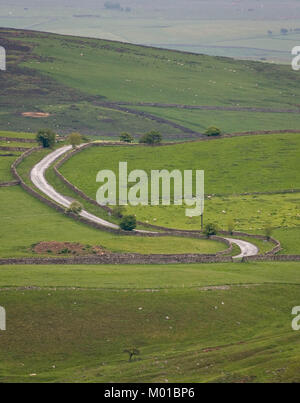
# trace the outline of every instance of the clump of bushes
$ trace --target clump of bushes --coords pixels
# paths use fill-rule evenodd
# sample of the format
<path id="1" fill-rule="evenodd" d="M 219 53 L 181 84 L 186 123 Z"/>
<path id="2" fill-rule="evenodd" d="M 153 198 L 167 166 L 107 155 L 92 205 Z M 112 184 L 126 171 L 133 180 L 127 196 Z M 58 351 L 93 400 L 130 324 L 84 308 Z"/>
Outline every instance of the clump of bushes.
<path id="1" fill-rule="evenodd" d="M 72 213 L 78 215 L 80 214 L 83 208 L 82 204 L 81 203 L 77 201 L 74 201 L 70 204 L 69 208 L 66 209 L 66 213 Z"/>
<path id="2" fill-rule="evenodd" d="M 218 231 L 217 225 L 213 223 L 210 223 L 205 226 L 204 233 L 206 236 L 208 238 L 212 236 L 217 234 L 217 229 Z"/>
<path id="3" fill-rule="evenodd" d="M 40 129 L 37 134 L 36 137 L 36 141 L 44 148 L 51 148 L 55 145 L 56 139 L 56 134 L 50 129 Z"/>
<path id="4" fill-rule="evenodd" d="M 150 145 L 157 144 L 161 143 L 162 139 L 162 136 L 160 132 L 158 131 L 153 130 L 145 134 L 139 139 L 139 143 L 148 144 Z"/>
<path id="5" fill-rule="evenodd" d="M 136 217 L 132 215 L 128 215 L 123 217 L 121 222 L 120 225 L 121 229 L 125 231 L 131 231 L 135 229 L 137 224 L 136 221 Z"/>
<path id="6" fill-rule="evenodd" d="M 120 137 L 120 141 L 122 142 L 129 143 L 133 143 L 134 139 L 132 135 L 126 132 L 125 132 L 121 134 Z"/>
<path id="7" fill-rule="evenodd" d="M 71 133 L 68 137 L 68 141 L 72 146 L 74 148 L 82 143 L 82 137 L 80 133 L 74 132 L 75 133 Z"/>
<path id="8" fill-rule="evenodd" d="M 218 128 L 214 126 L 209 127 L 205 132 L 205 135 L 210 136 L 217 136 L 221 134 L 221 129 Z"/>

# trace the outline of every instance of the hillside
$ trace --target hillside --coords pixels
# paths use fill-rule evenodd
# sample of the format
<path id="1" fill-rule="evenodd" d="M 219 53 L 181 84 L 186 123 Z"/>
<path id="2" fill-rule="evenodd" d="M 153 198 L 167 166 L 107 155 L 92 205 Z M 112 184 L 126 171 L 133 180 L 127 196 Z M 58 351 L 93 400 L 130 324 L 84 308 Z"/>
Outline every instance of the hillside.
<path id="1" fill-rule="evenodd" d="M 1 96 L 0 101 L 1 108 L 0 123 L 3 130 L 35 131 L 41 126 L 51 127 L 63 134 L 75 130 L 97 137 L 108 138 L 117 136 L 122 130 L 140 134 L 151 129 L 158 129 L 169 139 L 195 138 L 207 126 L 218 124 L 226 131 L 266 130 L 271 129 L 297 129 L 299 125 L 300 85 L 297 74 L 287 66 L 282 66 L 170 51 L 144 47 L 116 42 L 0 28 L 0 44 L 8 50 L 8 69 L 0 75 Z M 209 106 L 212 110 L 198 115 L 195 107 Z M 40 118 L 21 115 L 30 112 L 43 112 L 45 116 Z M 223 112 L 220 120 L 214 110 Z"/>

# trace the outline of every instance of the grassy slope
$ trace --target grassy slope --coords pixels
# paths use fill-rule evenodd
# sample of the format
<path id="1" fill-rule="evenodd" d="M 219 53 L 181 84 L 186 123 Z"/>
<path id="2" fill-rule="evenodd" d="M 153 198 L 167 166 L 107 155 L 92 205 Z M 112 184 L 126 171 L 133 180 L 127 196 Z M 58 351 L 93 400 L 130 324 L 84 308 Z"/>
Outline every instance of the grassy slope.
<path id="1" fill-rule="evenodd" d="M 94 104 L 94 101 L 154 102 L 188 104 L 290 108 L 295 109 L 300 103 L 298 87 L 299 83 L 294 72 L 287 66 L 281 66 L 182 53 L 92 39 L 71 37 L 24 31 L 1 30 L 0 34 L 3 38 L 9 51 L 8 68 L 3 85 L 3 107 L 0 117 L 1 126 L 18 130 L 34 131 L 42 124 L 64 133 L 76 130 L 96 136 L 109 137 L 125 130 L 141 133 L 152 128 L 157 128 L 175 139 L 186 137 L 181 131 L 160 123 Z M 253 128 L 266 129 L 279 128 L 297 127 L 297 114 L 241 114 L 233 112 L 216 113 L 198 114 L 188 111 L 170 111 L 166 109 L 151 109 L 156 115 L 184 122 L 188 126 L 196 130 L 207 125 L 220 122 L 221 127 L 229 131 Z M 52 113 L 50 117 L 42 120 L 38 119 L 23 118 L 20 113 L 31 110 L 37 111 L 41 110 Z M 21 65 L 17 63 L 25 56 L 25 62 Z M 22 48 L 18 50 L 14 45 L 16 41 Z M 235 123 L 241 118 L 245 125 Z"/>
<path id="2" fill-rule="evenodd" d="M 0 336 L 0 376 L 2 381 L 61 381 L 170 382 L 241 381 L 245 382 L 268 381 L 299 381 L 299 336 L 291 330 L 291 308 L 299 303 L 299 263 L 252 263 L 246 264 L 143 266 L 89 266 L 55 267 L 51 266 L 35 267 L 13 266 L 1 268 L 0 287 L 7 287 L 1 293 L 1 305 L 7 308 L 8 330 Z M 128 363 L 123 348 L 138 347 L 142 354 L 133 363 Z M 10 287 L 35 285 L 43 289 L 10 289 Z M 225 284 L 237 284 L 208 290 L 199 287 Z M 83 287 L 76 290 L 70 287 Z"/>
<path id="3" fill-rule="evenodd" d="M 221 128 L 225 132 L 259 131 L 260 130 L 299 130 L 300 124 L 300 118 L 299 114 L 271 113 L 252 112 L 232 111 L 213 111 L 191 110 L 176 108 L 141 107 L 140 107 L 137 107 L 137 109 L 159 116 L 166 118 L 195 131 L 203 133 L 210 126 L 216 126 Z"/>
<path id="4" fill-rule="evenodd" d="M 156 102 L 192 104 L 229 105 L 237 104 L 249 106 L 278 106 L 282 108 L 296 104 L 298 99 L 296 73 L 291 71 L 289 67 L 272 65 L 199 55 L 193 55 L 156 49 L 137 47 L 132 45 L 82 38 L 70 38 L 50 35 L 41 42 L 39 38 L 30 40 L 38 46 L 34 50 L 39 56 L 46 55 L 55 59 L 55 64 L 50 60 L 46 60 L 42 63 L 35 63 L 27 64 L 71 87 L 90 94 L 105 97 L 110 100 Z M 288 90 L 291 83 L 293 90 Z"/>
<path id="5" fill-rule="evenodd" d="M 274 191 L 300 188 L 299 177 L 291 174 L 300 169 L 298 156 L 300 145 L 300 137 L 296 134 L 280 134 L 276 135 L 231 138 L 202 142 L 189 143 L 155 148 L 155 154 L 152 147 L 95 147 L 83 151 L 72 158 L 61 168 L 61 172 L 75 184 L 93 198 L 98 188 L 96 181 L 96 176 L 99 170 L 110 169 L 117 173 L 119 161 L 128 161 L 128 172 L 134 169 L 145 169 L 149 174 L 152 169 L 178 169 L 182 170 L 189 169 L 201 169 L 205 170 L 206 194 L 238 194 L 244 192 Z M 81 170 L 75 170 L 76 166 L 80 166 Z"/>
<path id="6" fill-rule="evenodd" d="M 61 241 L 80 242 L 84 244 L 99 245 L 116 252 L 161 253 L 188 252 L 211 253 L 225 249 L 223 244 L 210 241 L 190 239 L 173 238 L 169 237 L 163 238 L 150 238 L 126 236 L 119 236 L 91 228 L 84 224 L 79 223 L 70 218 L 66 217 L 43 204 L 27 194 L 17 186 L 13 188 L 4 188 L 0 189 L 0 208 L 1 214 L 0 253 L 2 257 L 28 256 L 32 255 L 31 249 L 31 245 L 37 242 L 44 241 Z M 18 236 L 16 239 L 16 232 Z"/>
<path id="7" fill-rule="evenodd" d="M 235 220 L 235 228 L 255 232 L 260 232 L 268 222 L 275 227 L 295 227 L 299 225 L 299 194 L 254 195 L 250 196 L 229 196 L 233 193 L 255 191 L 276 191 L 299 188 L 298 178 L 294 173 L 298 164 L 299 136 L 291 134 L 234 138 L 219 140 L 156 148 L 154 154 L 152 148 L 147 147 L 131 148 L 127 147 L 95 148 L 88 149 L 75 156 L 60 168 L 61 172 L 73 183 L 91 197 L 95 197 L 96 191 L 99 185 L 95 180 L 97 172 L 101 169 L 112 169 L 118 173 L 118 161 L 128 161 L 129 171 L 136 168 L 143 169 L 146 165 L 148 172 L 152 169 L 205 169 L 206 194 L 224 193 L 230 194 L 221 197 L 213 197 L 205 201 L 205 222 L 217 222 L 220 228 L 227 229 L 228 221 Z M 135 212 L 140 220 L 176 228 L 199 229 L 200 223 L 198 218 L 189 218 L 185 216 L 185 206 L 174 206 L 144 207 L 138 206 L 137 208 L 127 207 L 128 212 Z M 81 171 L 76 170 L 75 166 L 81 166 Z"/>

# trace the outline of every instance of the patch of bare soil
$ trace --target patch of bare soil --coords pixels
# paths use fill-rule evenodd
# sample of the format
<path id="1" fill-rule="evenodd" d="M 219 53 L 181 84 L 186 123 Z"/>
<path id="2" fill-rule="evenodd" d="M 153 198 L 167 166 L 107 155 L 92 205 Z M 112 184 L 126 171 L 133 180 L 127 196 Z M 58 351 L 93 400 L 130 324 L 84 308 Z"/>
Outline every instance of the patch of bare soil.
<path id="1" fill-rule="evenodd" d="M 39 118 L 46 118 L 50 116 L 50 113 L 34 112 L 24 112 L 23 111 L 22 116 L 26 117 Z"/>
<path id="2" fill-rule="evenodd" d="M 49 241 L 51 242 L 41 242 L 32 246 L 32 251 L 38 254 L 65 255 L 73 255 L 77 256 L 90 255 L 103 255 L 109 253 L 105 249 L 100 246 L 96 246 L 84 245 L 79 243 L 63 242 Z"/>

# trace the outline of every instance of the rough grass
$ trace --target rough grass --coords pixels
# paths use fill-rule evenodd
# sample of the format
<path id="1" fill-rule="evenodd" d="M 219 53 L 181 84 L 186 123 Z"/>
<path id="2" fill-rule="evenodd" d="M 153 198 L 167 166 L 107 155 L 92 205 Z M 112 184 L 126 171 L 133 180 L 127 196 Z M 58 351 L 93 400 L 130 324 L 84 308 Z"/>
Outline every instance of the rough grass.
<path id="1" fill-rule="evenodd" d="M 291 331 L 291 308 L 299 303 L 299 263 L 252 263 L 248 264 L 146 266 L 103 266 L 44 267 L 19 266 L 1 267 L 1 304 L 7 310 L 7 331 L 1 334 L 0 347 L 0 376 L 2 382 L 92 382 L 205 382 L 210 381 L 233 382 L 299 382 L 299 338 L 297 332 Z M 131 364 L 123 350 L 132 347 L 138 348 L 141 354 Z M 34 285 L 42 288 L 14 288 Z"/>

